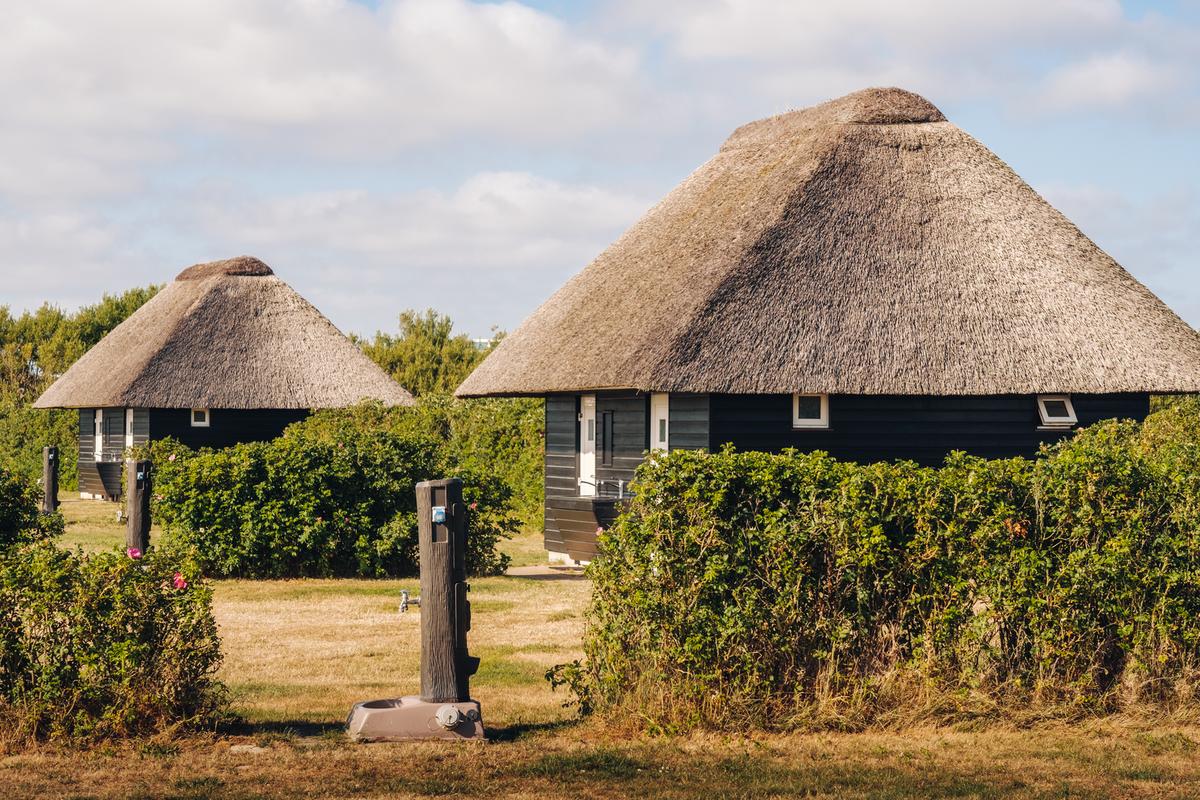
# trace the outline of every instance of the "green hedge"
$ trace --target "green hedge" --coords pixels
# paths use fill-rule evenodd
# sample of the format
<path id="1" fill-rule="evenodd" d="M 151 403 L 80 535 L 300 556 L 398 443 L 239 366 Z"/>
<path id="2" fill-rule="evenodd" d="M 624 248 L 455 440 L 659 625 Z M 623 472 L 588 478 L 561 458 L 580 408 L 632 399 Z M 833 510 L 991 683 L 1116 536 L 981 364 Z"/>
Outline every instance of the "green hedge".
<path id="1" fill-rule="evenodd" d="M 582 663 L 560 669 L 554 679 L 572 683 L 586 706 L 634 715 L 653 726 L 857 726 L 913 714 L 976 713 L 1031 707 L 1100 712 L 1144 701 L 1167 705 L 1191 702 L 1200 662 L 1200 419 L 1193 403 L 1152 414 L 1145 423 L 1104 422 L 1049 450 L 1042 458 L 988 461 L 955 454 L 936 470 L 905 463 L 860 466 L 836 461 L 823 453 L 677 452 L 642 465 L 630 508 L 602 538 L 604 553 L 589 569 L 595 583 Z"/>
<path id="2" fill-rule="evenodd" d="M 12 546 L 47 539 L 62 533 L 64 529 L 64 521 L 61 514 L 43 515 L 38 512 L 42 495 L 38 487 L 17 473 L 0 467 L 0 551 Z"/>
<path id="3" fill-rule="evenodd" d="M 208 575 L 260 578 L 315 576 L 352 576 L 377 577 L 417 573 L 417 527 L 414 486 L 418 481 L 455 476 L 464 480 L 464 498 L 469 507 L 467 567 L 472 574 L 497 574 L 505 569 L 509 559 L 496 548 L 518 525 L 509 510 L 510 491 L 504 482 L 461 463 L 442 441 L 416 425 L 413 416 L 370 405 L 352 409 L 322 412 L 288 428 L 282 436 L 269 442 L 239 445 L 221 450 L 193 452 L 170 440 L 153 444 L 149 454 L 155 464 L 152 514 L 165 528 L 168 542 L 188 548 Z"/>
<path id="4" fill-rule="evenodd" d="M 9 475 L 0 473 L 0 530 L 7 532 L 0 553 L 0 745 L 44 738 L 82 740 L 173 731 L 182 727 L 214 724 L 222 712 L 226 694 L 214 676 L 221 660 L 209 586 L 201 580 L 194 564 L 156 550 L 137 560 L 116 552 L 87 556 L 59 548 L 46 537 L 61 530 L 61 517 L 37 517 L 35 490 L 15 491 Z"/>

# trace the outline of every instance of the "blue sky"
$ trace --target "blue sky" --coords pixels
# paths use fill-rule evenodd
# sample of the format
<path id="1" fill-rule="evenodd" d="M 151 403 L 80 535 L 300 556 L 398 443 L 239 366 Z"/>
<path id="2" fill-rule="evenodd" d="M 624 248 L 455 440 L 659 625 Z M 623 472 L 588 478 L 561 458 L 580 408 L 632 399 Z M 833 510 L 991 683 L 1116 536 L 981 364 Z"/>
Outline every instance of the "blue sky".
<path id="1" fill-rule="evenodd" d="M 48 301 L 70 308 L 129 286 L 165 281 L 191 263 L 245 253 L 258 255 L 346 331 L 393 329 L 400 309 L 437 307 L 473 336 L 514 326 L 715 150 L 738 124 L 873 85 L 898 85 L 923 94 L 1001 157 L 1194 326 L 1200 323 L 1200 156 L 1200 1 L 1020 0 L 989 4 L 945 0 L 802 2 L 795 0 L 615 0 L 473 3 L 468 0 L 246 0 L 81 2 L 28 2 L 0 6 L 0 250 L 6 280 L 0 302 L 18 310 Z"/>

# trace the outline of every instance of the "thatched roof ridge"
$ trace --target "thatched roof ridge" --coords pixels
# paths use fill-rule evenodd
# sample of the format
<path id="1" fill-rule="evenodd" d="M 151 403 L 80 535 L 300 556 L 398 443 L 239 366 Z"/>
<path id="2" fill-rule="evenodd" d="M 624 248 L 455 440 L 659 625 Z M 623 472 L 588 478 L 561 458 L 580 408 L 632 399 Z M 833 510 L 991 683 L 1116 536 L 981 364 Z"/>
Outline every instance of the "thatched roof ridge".
<path id="1" fill-rule="evenodd" d="M 675 392 L 908 394 L 961 395 L 1051 392 L 1200 392 L 1200 336 L 982 145 L 950 122 L 929 101 L 899 89 L 871 89 L 817 106 L 752 123 L 737 130 L 720 150 L 505 338 L 457 391 L 460 396 L 539 394 L 613 388 Z"/>
<path id="2" fill-rule="evenodd" d="M 217 276 L 265 276 L 274 274 L 271 268 L 259 259 L 248 256 L 241 256 L 228 259 L 196 264 L 181 271 L 176 277 L 176 281 L 199 280 Z"/>
<path id="3" fill-rule="evenodd" d="M 411 405 L 412 396 L 397 384 L 317 310 L 257 259 L 245 257 L 192 266 L 112 331 L 66 371 L 34 404 L 38 407 L 214 408 L 219 409 L 295 408 L 312 409 L 347 406 L 368 399 L 392 405 Z"/>

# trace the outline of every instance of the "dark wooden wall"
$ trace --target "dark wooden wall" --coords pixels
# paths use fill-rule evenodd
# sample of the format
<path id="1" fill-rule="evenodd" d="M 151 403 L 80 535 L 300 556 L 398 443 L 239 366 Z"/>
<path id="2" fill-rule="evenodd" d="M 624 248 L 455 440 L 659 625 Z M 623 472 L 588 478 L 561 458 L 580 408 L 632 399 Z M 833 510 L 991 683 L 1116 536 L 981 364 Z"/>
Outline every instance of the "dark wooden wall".
<path id="1" fill-rule="evenodd" d="M 102 461 L 96 462 L 94 453 L 95 439 L 95 409 L 80 409 L 78 435 L 78 487 L 80 492 L 112 500 L 120 497 L 120 478 L 125 446 L 125 421 L 123 408 L 105 408 L 104 412 L 102 452 Z M 135 412 L 135 435 L 137 428 L 138 417 Z"/>
<path id="2" fill-rule="evenodd" d="M 596 407 L 598 436 L 597 440 L 596 469 L 598 488 L 597 494 L 603 496 L 616 495 L 618 490 L 616 482 L 622 480 L 627 487 L 649 446 L 649 433 L 647 421 L 649 412 L 649 400 L 647 394 L 621 393 L 597 393 Z M 605 413 L 611 415 L 612 429 L 608 444 L 609 454 L 606 460 L 603 421 Z"/>
<path id="3" fill-rule="evenodd" d="M 669 400 L 668 415 L 669 419 L 668 434 L 668 443 L 671 450 L 680 449 L 707 449 L 709 445 L 709 395 L 683 394 L 671 394 Z"/>
<path id="4" fill-rule="evenodd" d="M 575 395 L 554 395 L 545 398 L 545 496 L 544 539 L 546 549 L 555 552 L 569 552 L 560 527 L 573 528 L 570 519 L 559 520 L 566 515 L 560 512 L 574 511 L 565 504 L 565 498 L 571 498 L 578 494 L 577 474 L 578 400 Z"/>
<path id="5" fill-rule="evenodd" d="M 778 451 L 788 446 L 807 451 L 821 449 L 840 459 L 865 463 L 886 460 L 908 459 L 929 465 L 939 464 L 949 452 L 958 449 L 986 458 L 1035 456 L 1041 442 L 1053 442 L 1068 436 L 1070 431 L 1038 430 L 1040 424 L 1035 395 L 1010 395 L 963 397 L 884 396 L 830 396 L 828 429 L 793 429 L 791 395 L 710 395 L 710 449 L 715 450 L 730 442 L 740 450 Z M 1108 418 L 1144 419 L 1150 407 L 1148 394 L 1071 395 L 1080 427 Z"/>
<path id="6" fill-rule="evenodd" d="M 1035 396 L 924 397 L 904 396 L 830 396 L 828 429 L 793 429 L 791 395 L 720 395 L 672 394 L 669 403 L 670 449 L 717 449 L 729 442 L 739 449 L 775 452 L 790 447 L 805 451 L 823 449 L 840 459 L 864 463 L 903 459 L 936 466 L 954 449 L 985 457 L 1035 456 L 1041 443 L 1058 441 L 1071 433 L 1063 430 L 1041 430 Z M 546 400 L 545 548 L 585 561 L 596 554 L 596 527 L 608 525 L 616 509 L 611 498 L 578 497 L 578 395 L 553 395 Z M 649 396 L 642 393 L 597 392 L 597 480 L 631 480 L 649 445 Z M 1081 427 L 1109 418 L 1143 419 L 1149 411 L 1148 394 L 1109 394 L 1071 396 Z M 604 415 L 612 414 L 610 463 L 606 464 Z M 616 486 L 605 485 L 601 494 L 612 495 Z"/>
<path id="7" fill-rule="evenodd" d="M 623 481 L 627 486 L 649 445 L 649 433 L 647 424 L 649 400 L 647 395 L 627 392 L 597 393 L 596 411 L 597 419 L 596 475 L 598 482 L 606 482 L 599 489 L 599 497 L 580 497 L 578 481 L 578 395 L 551 395 L 546 398 L 545 515 L 544 539 L 546 550 L 565 553 L 578 560 L 590 560 L 596 554 L 596 528 L 610 523 L 615 516 L 616 481 Z M 607 414 L 610 424 L 607 440 L 607 452 L 604 420 Z"/>
<path id="8" fill-rule="evenodd" d="M 133 409 L 133 442 L 135 446 L 170 436 L 193 448 L 207 447 L 220 448 L 243 442 L 269 440 L 279 435 L 287 425 L 305 418 L 309 412 L 305 410 L 211 410 L 209 427 L 191 427 L 189 409 Z M 78 449 L 79 492 L 117 500 L 120 494 L 120 472 L 126 449 L 125 428 L 125 408 L 105 408 L 104 413 L 103 461 L 97 463 L 94 456 L 94 409 L 79 409 Z"/>
<path id="9" fill-rule="evenodd" d="M 169 436 L 192 448 L 221 448 L 244 442 L 265 441 L 275 438 L 289 425 L 308 416 L 308 410 L 284 409 L 251 409 L 247 410 L 213 409 L 209 411 L 210 423 L 208 427 L 192 427 L 191 422 L 191 411 L 187 409 L 149 409 L 149 432 L 152 439 L 159 440 Z"/>

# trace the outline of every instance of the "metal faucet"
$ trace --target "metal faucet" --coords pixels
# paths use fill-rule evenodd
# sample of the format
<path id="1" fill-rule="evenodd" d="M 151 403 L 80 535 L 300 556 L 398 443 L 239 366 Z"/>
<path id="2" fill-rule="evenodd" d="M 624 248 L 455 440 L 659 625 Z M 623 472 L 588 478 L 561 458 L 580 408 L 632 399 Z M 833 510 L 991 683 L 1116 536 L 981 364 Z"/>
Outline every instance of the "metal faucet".
<path id="1" fill-rule="evenodd" d="M 399 607 L 399 613 L 405 613 L 412 606 L 420 607 L 421 602 L 419 596 L 414 598 L 410 596 L 409 590 L 401 590 L 401 601 Z"/>

